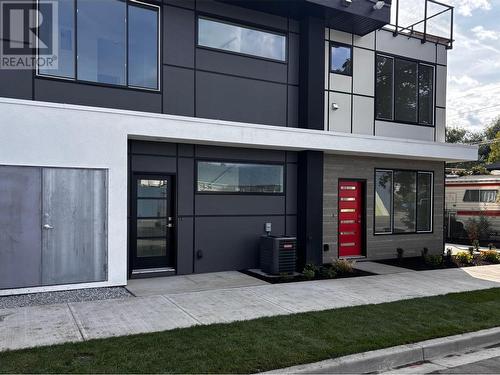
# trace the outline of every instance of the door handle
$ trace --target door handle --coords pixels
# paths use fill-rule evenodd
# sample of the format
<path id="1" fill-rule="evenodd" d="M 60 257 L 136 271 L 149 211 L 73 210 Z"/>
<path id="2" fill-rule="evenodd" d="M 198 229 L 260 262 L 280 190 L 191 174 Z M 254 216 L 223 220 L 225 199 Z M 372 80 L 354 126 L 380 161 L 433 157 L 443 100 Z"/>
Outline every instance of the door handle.
<path id="1" fill-rule="evenodd" d="M 49 230 L 54 229 L 54 227 L 48 224 L 44 224 L 43 227 L 43 229 Z"/>

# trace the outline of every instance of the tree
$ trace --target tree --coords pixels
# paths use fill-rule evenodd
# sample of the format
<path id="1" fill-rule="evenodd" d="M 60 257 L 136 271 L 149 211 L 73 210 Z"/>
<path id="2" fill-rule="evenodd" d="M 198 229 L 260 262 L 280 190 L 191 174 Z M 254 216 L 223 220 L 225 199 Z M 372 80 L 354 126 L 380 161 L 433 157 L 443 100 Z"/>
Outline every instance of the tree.
<path id="1" fill-rule="evenodd" d="M 488 140 L 491 140 L 496 138 L 500 129 L 500 116 L 493 120 L 492 122 L 485 130 L 485 135 Z"/>
<path id="2" fill-rule="evenodd" d="M 494 163 L 500 160 L 500 132 L 499 130 L 496 134 L 495 138 L 495 142 L 490 145 L 490 151 L 487 159 L 488 163 Z"/>
<path id="3" fill-rule="evenodd" d="M 467 132 L 468 132 L 465 128 L 459 127 L 446 127 L 445 134 L 447 144 L 448 143 L 464 143 L 466 138 Z"/>

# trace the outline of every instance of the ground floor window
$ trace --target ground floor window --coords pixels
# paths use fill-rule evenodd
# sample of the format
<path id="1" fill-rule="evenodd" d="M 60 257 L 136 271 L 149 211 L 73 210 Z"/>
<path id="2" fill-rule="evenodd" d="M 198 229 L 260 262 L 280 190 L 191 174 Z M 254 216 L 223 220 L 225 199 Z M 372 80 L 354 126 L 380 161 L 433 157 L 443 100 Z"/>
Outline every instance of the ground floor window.
<path id="1" fill-rule="evenodd" d="M 197 192 L 214 193 L 229 193 L 252 194 L 264 193 L 267 194 L 279 194 L 284 193 L 284 165 L 262 164 L 238 163 L 215 161 L 198 161 L 197 166 Z"/>
<path id="2" fill-rule="evenodd" d="M 433 185 L 433 173 L 424 171 L 396 170 L 387 170 L 377 169 L 375 172 L 375 209 L 374 228 L 375 234 L 421 233 L 432 231 L 432 207 Z"/>

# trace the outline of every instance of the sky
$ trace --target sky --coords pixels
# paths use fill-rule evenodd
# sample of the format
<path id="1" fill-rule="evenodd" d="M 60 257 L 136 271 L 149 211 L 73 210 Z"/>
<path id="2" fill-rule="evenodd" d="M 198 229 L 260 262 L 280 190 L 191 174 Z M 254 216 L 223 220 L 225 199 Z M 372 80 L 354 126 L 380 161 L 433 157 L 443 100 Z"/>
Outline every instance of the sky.
<path id="1" fill-rule="evenodd" d="M 447 103 L 447 126 L 460 126 L 474 131 L 482 129 L 488 125 L 493 119 L 500 115 L 500 0 L 442 0 L 442 2 L 455 6 L 454 37 L 455 41 L 452 50 L 448 51 L 448 80 Z M 424 0 L 400 0 L 401 9 L 405 8 L 407 12 L 403 19 L 416 22 L 423 9 Z M 432 27 L 434 31 L 446 34 L 449 29 L 449 16 L 443 15 L 436 18 Z M 436 12 L 438 8 L 430 10 Z"/>

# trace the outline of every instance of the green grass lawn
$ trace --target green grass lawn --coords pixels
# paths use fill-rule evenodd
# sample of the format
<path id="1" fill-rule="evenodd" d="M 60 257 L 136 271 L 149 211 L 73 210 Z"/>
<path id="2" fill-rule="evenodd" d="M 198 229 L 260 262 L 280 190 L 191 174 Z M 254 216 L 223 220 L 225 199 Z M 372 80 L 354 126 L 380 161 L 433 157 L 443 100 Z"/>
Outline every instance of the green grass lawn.
<path id="1" fill-rule="evenodd" d="M 90 341 L 79 343 L 0 353 L 0 372 L 13 373 L 132 373 L 160 373 L 165 372 L 188 373 L 245 373 L 262 371 L 327 359 L 355 353 L 488 328 L 500 325 L 500 288 L 481 291 L 453 294 L 374 305 L 370 305 L 260 319 L 249 321 L 188 328 L 156 333 Z"/>

